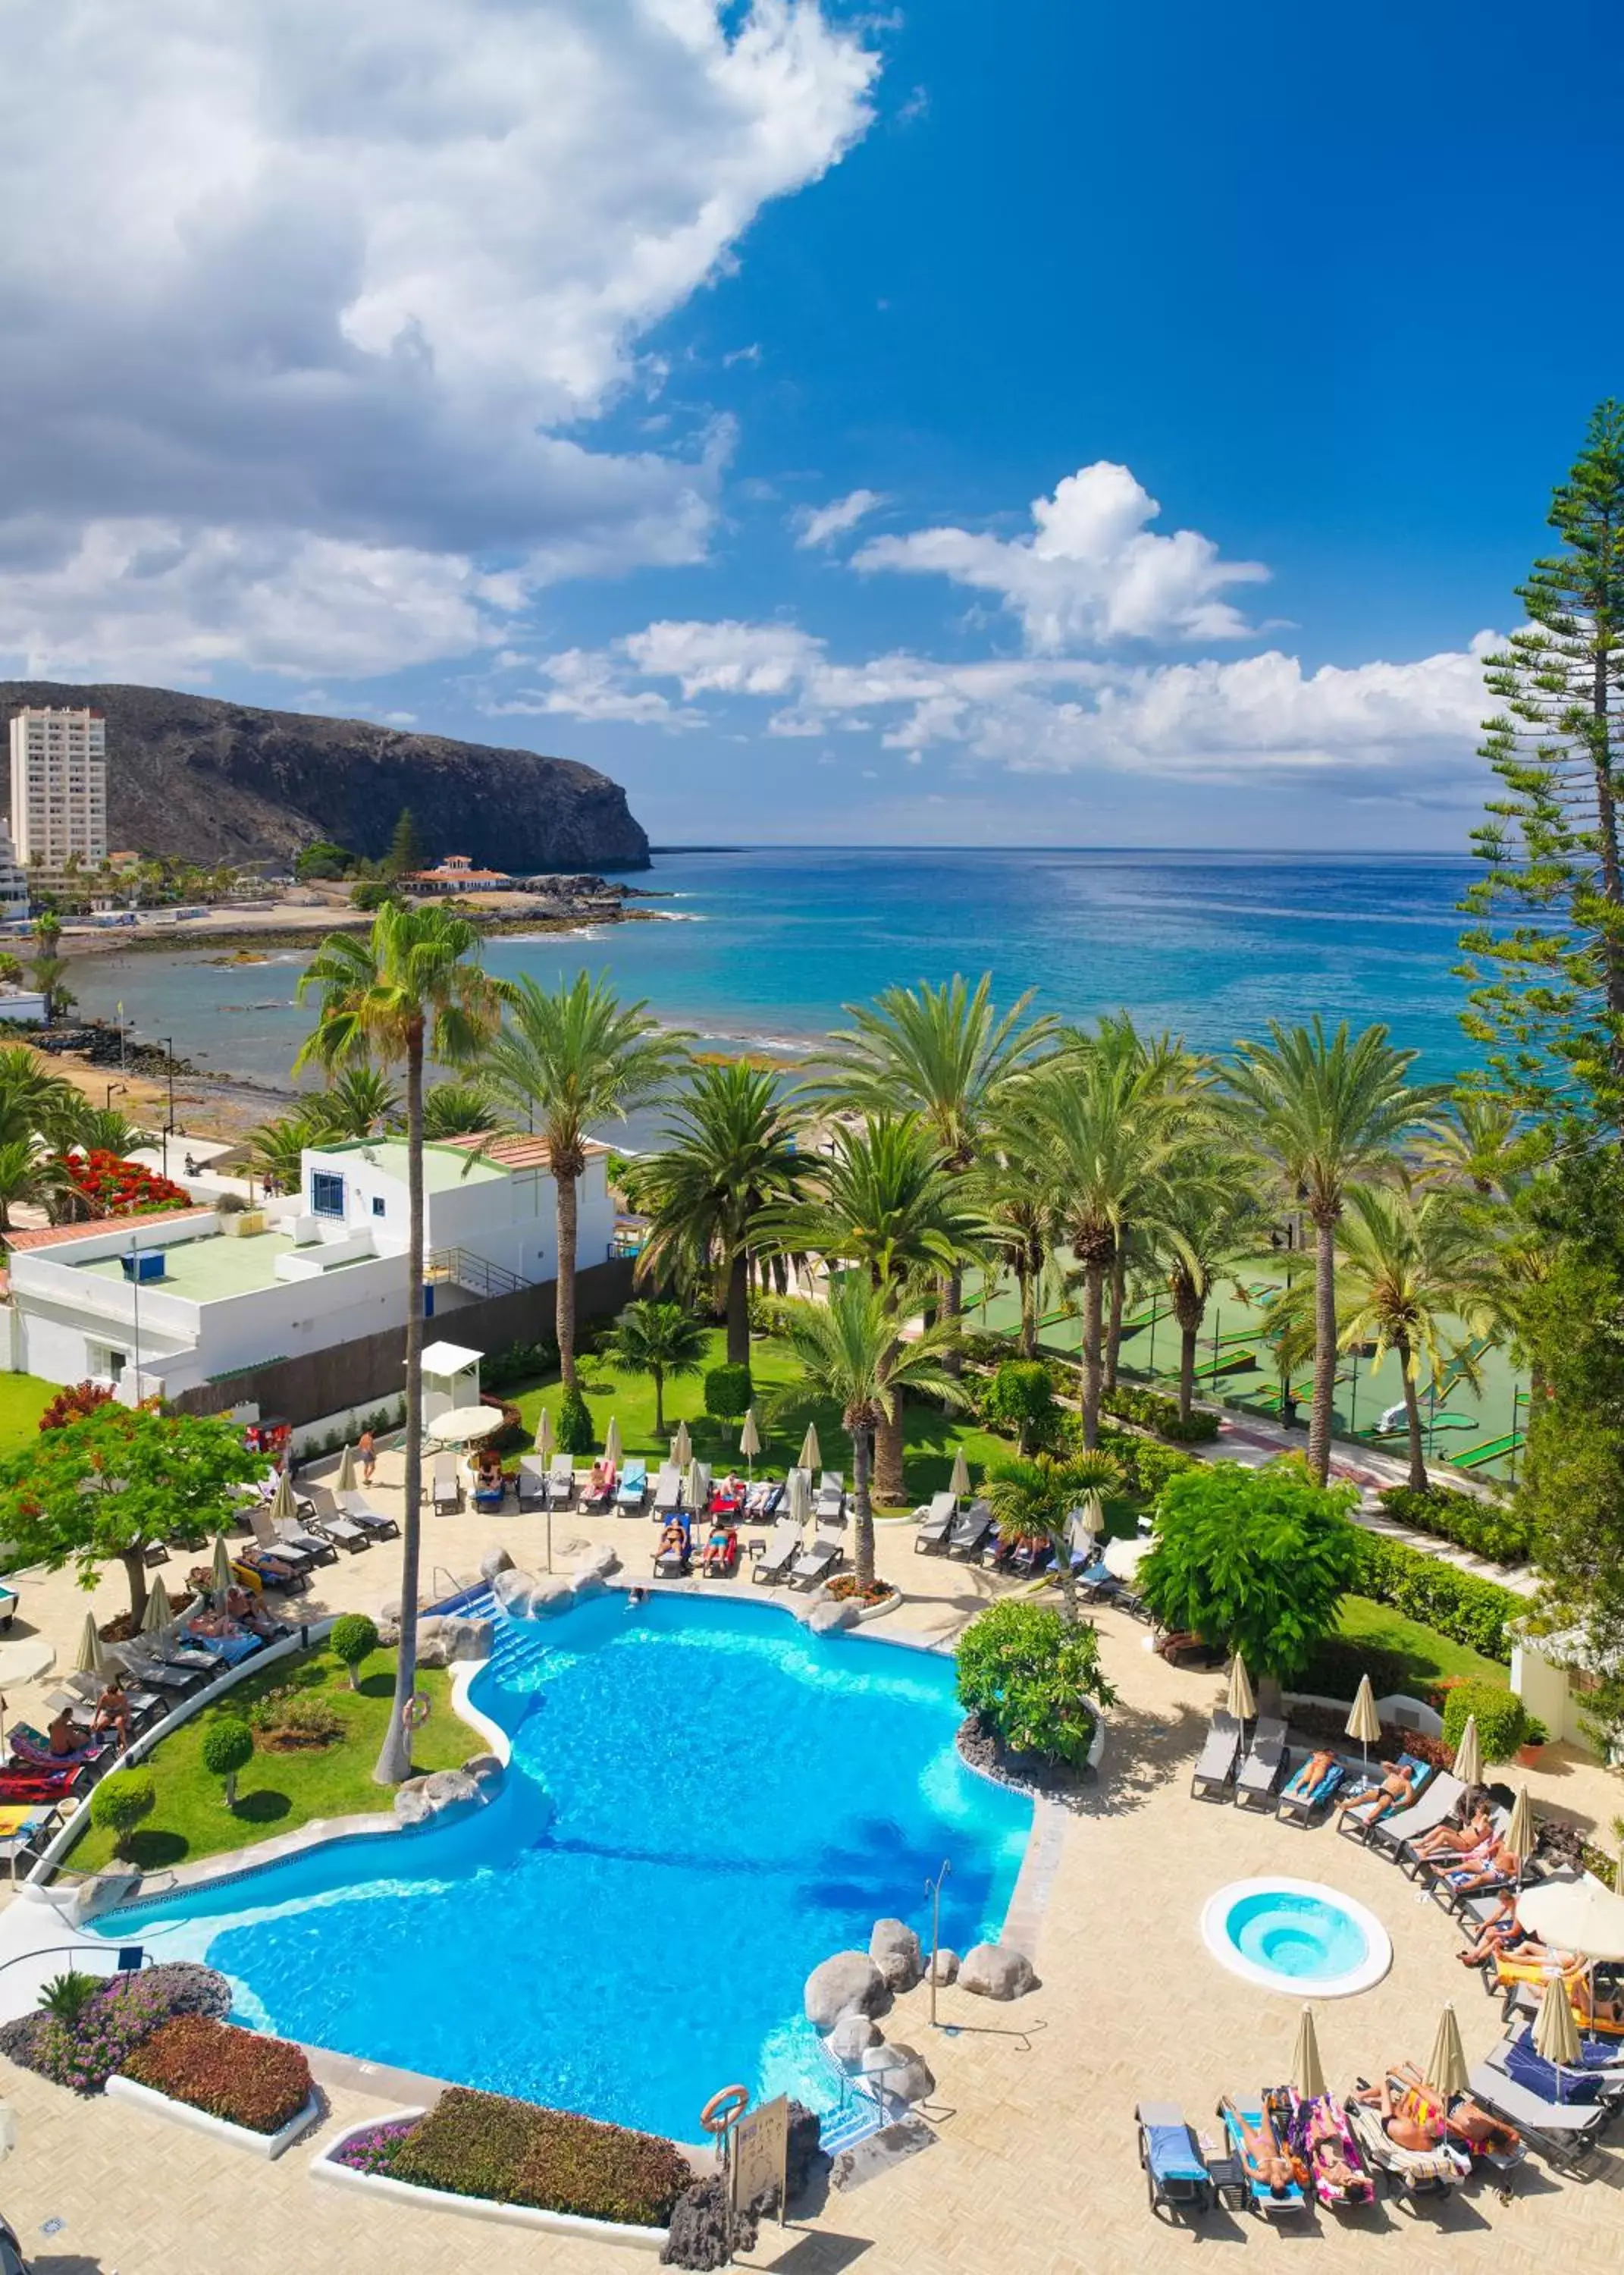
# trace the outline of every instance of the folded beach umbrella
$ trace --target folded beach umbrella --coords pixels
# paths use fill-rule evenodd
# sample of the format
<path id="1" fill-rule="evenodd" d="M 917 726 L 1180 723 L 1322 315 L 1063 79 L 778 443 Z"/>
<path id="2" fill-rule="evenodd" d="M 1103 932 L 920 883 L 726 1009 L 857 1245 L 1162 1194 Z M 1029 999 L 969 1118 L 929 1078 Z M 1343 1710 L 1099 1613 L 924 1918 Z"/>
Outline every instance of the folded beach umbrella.
<path id="1" fill-rule="evenodd" d="M 1359 1741 L 1367 1766 L 1369 1745 L 1380 1742 L 1381 1727 L 1369 1674 L 1362 1674 L 1352 1707 L 1345 1725 L 1346 1735 Z"/>
<path id="2" fill-rule="evenodd" d="M 212 1566 L 212 1586 L 215 1591 L 223 1593 L 234 1585 L 230 1553 L 223 1534 L 216 1535 Z"/>
<path id="3" fill-rule="evenodd" d="M 809 1423 L 799 1457 L 799 1464 L 809 1475 L 822 1469 L 820 1444 L 815 1424 Z"/>
<path id="4" fill-rule="evenodd" d="M 949 1482 L 949 1491 L 957 1499 L 968 1498 L 971 1490 L 967 1462 L 962 1444 L 956 1449 Z"/>
<path id="5" fill-rule="evenodd" d="M 273 1524 L 297 1522 L 297 1509 L 291 1479 L 285 1469 L 279 1475 L 269 1508 L 269 1513 Z"/>
<path id="6" fill-rule="evenodd" d="M 691 1464 L 692 1458 L 691 1441 L 685 1419 L 681 1419 L 678 1424 L 671 1446 L 671 1459 L 679 1471 L 685 1470 Z"/>
<path id="7" fill-rule="evenodd" d="M 154 1635 L 161 1634 L 173 1623 L 174 1614 L 163 1580 L 160 1576 L 151 1583 L 140 1626 L 142 1632 Z"/>
<path id="8" fill-rule="evenodd" d="M 1256 1718 L 1257 1707 L 1251 1682 L 1243 1659 L 1237 1653 L 1230 1664 L 1226 1700 L 1227 1711 L 1236 1720 L 1243 1722 Z"/>
<path id="9" fill-rule="evenodd" d="M 534 1440 L 534 1451 L 544 1461 L 549 1460 L 553 1447 L 554 1429 L 552 1416 L 549 1410 L 543 1406 L 539 1417 Z"/>
<path id="10" fill-rule="evenodd" d="M 1520 1888 L 1522 1869 L 1537 1846 L 1537 1833 L 1528 1789 L 1525 1784 L 1519 1790 L 1502 1842 L 1515 1857 L 1518 1864 Z"/>
<path id="11" fill-rule="evenodd" d="M 1454 1774 L 1469 1789 L 1483 1783 L 1483 1773 L 1480 1740 L 1475 1714 L 1468 1717 L 1454 1756 Z"/>
<path id="12" fill-rule="evenodd" d="M 753 1477 L 753 1461 L 761 1452 L 761 1442 L 753 1404 L 747 1411 L 741 1432 L 739 1448 L 746 1462 Z"/>
<path id="13" fill-rule="evenodd" d="M 353 1492 L 356 1488 L 355 1465 L 353 1449 L 347 1442 L 342 1451 L 336 1483 L 336 1490 L 342 1493 Z"/>
<path id="14" fill-rule="evenodd" d="M 789 1471 L 786 1497 L 788 1520 L 803 1528 L 811 1512 L 811 1496 L 808 1473 L 804 1467 L 797 1467 Z"/>
<path id="15" fill-rule="evenodd" d="M 1312 2011 L 1306 2004 L 1302 2010 L 1292 2060 L 1290 2081 L 1296 2092 L 1305 2100 L 1318 2099 L 1326 2094 L 1327 2087 L 1318 2043 Z"/>
<path id="16" fill-rule="evenodd" d="M 1566 1984 L 1559 1980 L 1546 1983 L 1536 2020 L 1533 2042 L 1536 2052 L 1559 2068 L 1578 2067 L 1582 2058 L 1578 2029 Z"/>
<path id="17" fill-rule="evenodd" d="M 87 1612 L 79 1650 L 74 1661 L 75 1672 L 102 1675 L 107 1672 L 110 1664 L 100 1638 L 94 1613 Z"/>
<path id="18" fill-rule="evenodd" d="M 1441 2013 L 1424 2081 L 1446 2102 L 1466 2090 L 1468 2080 L 1467 2066 L 1454 2008 L 1453 2003 L 1446 2003 Z"/>
<path id="19" fill-rule="evenodd" d="M 611 1417 L 604 1440 L 604 1454 L 606 1458 L 618 1467 L 623 1452 L 616 1418 Z"/>

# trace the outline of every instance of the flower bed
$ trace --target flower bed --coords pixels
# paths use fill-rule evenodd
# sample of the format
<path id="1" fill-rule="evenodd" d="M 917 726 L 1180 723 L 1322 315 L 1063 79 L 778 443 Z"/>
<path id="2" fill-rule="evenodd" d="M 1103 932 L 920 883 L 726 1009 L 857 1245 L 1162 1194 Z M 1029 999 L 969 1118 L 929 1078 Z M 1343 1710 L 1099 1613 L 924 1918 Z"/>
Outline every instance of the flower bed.
<path id="1" fill-rule="evenodd" d="M 211 1969 L 183 1961 L 112 1977 L 92 1995 L 72 2023 L 43 2011 L 26 2014 L 0 2027 L 0 2051 L 22 2067 L 86 2096 L 98 2094 L 151 2035 L 177 2016 L 223 2016 L 230 2008 L 230 1991 L 224 1978 Z"/>
<path id="2" fill-rule="evenodd" d="M 898 1592 L 892 1583 L 877 1578 L 867 1589 L 859 1589 L 853 1575 L 837 1576 L 827 1583 L 825 1591 L 828 1598 L 840 1601 L 855 1599 L 865 1606 L 888 1604 Z"/>
<path id="3" fill-rule="evenodd" d="M 162 2096 L 253 2133 L 275 2135 L 298 2116 L 311 2100 L 312 2082 L 307 2060 L 299 2046 L 193 2014 L 164 2022 L 123 2064 L 119 2075 Z"/>
<path id="4" fill-rule="evenodd" d="M 664 2228 L 677 2197 L 694 2179 L 686 2159 L 670 2143 L 657 2137 L 495 2095 L 452 2087 L 426 2116 L 372 2127 L 344 2140 L 337 2160 L 348 2169 L 427 2189 L 562 2213 L 597 2221 L 654 2229 Z"/>
<path id="5" fill-rule="evenodd" d="M 66 1173 L 67 1179 L 89 1205 L 92 1214 L 98 1217 L 155 1213 L 193 1206 L 192 1198 L 184 1187 L 141 1165 L 106 1150 L 98 1149 L 59 1157 L 57 1165 Z"/>

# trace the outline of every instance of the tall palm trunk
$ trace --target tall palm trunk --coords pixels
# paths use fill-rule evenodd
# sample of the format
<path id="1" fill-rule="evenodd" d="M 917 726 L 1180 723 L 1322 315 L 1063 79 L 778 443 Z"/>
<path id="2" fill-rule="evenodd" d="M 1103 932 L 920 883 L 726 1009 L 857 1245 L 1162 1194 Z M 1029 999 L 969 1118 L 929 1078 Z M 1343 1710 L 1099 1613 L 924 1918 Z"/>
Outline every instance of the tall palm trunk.
<path id="1" fill-rule="evenodd" d="M 1316 1221 L 1315 1341 L 1313 1387 L 1308 1450 L 1309 1468 L 1322 1486 L 1328 1478 L 1337 1352 L 1335 1307 L 1335 1216 L 1328 1213 Z"/>
<path id="2" fill-rule="evenodd" d="M 424 1028 L 420 1019 L 409 1031 L 406 1058 L 409 1227 L 407 1265 L 409 1284 L 405 1342 L 405 1437 L 399 1634 L 396 1682 L 389 1719 L 373 1776 L 379 1784 L 397 1785 L 412 1773 L 412 1735 L 406 1712 L 414 1694 L 420 1545 L 424 1231 L 423 1112 Z"/>
<path id="3" fill-rule="evenodd" d="M 1102 1390 L 1105 1266 L 1102 1261 L 1086 1264 L 1083 1349 L 1082 1416 L 1084 1447 L 1088 1451 L 1097 1447 Z"/>
<path id="4" fill-rule="evenodd" d="M 902 1504 L 905 1497 L 903 1470 L 903 1436 L 901 1392 L 893 1390 L 882 1404 L 873 1431 L 874 1462 L 873 1490 L 881 1501 L 893 1505 Z"/>
<path id="5" fill-rule="evenodd" d="M 1409 1485 L 1412 1490 L 1424 1492 L 1429 1483 L 1417 1387 L 1412 1370 L 1412 1355 L 1408 1337 L 1400 1333 L 1394 1336 L 1394 1348 L 1401 1365 L 1409 1459 Z"/>
<path id="6" fill-rule="evenodd" d="M 1103 1372 L 1104 1388 L 1114 1392 L 1117 1386 L 1119 1357 L 1122 1330 L 1125 1294 L 1126 1258 L 1124 1249 L 1119 1244 L 1112 1269 L 1109 1319 L 1106 1339 Z"/>
<path id="7" fill-rule="evenodd" d="M 559 1349 L 562 1384 L 570 1391 L 577 1388 L 576 1329 L 576 1281 L 578 1224 L 578 1197 L 576 1175 L 555 1168 L 557 1256 L 555 1297 L 555 1334 Z"/>
<path id="8" fill-rule="evenodd" d="M 1039 1324 L 1038 1275 L 1023 1252 L 1016 1260 L 1016 1266 L 1020 1302 L 1020 1349 L 1022 1357 L 1028 1361 L 1037 1358 Z"/>
<path id="9" fill-rule="evenodd" d="M 750 1334 L 748 1273 L 748 1251 L 742 1246 L 732 1258 L 728 1278 L 726 1305 L 728 1364 L 748 1366 L 750 1358 Z"/>
<path id="10" fill-rule="evenodd" d="M 847 1419 L 852 1448 L 853 1484 L 854 1577 L 860 1591 L 872 1586 L 874 1579 L 874 1531 L 870 1485 L 870 1453 L 872 1435 L 867 1415 Z"/>
<path id="11" fill-rule="evenodd" d="M 962 1317 L 963 1307 L 963 1270 L 956 1266 L 952 1271 L 943 1275 L 939 1282 L 938 1318 L 948 1325 L 956 1327 Z M 963 1352 L 956 1348 L 943 1354 L 942 1364 L 946 1372 L 956 1376 L 963 1373 Z"/>
<path id="12" fill-rule="evenodd" d="M 1181 1419 L 1188 1422 L 1192 1413 L 1198 1339 L 1205 1306 L 1190 1287 L 1176 1276 L 1171 1288 L 1173 1311 L 1180 1330 L 1180 1354 L 1178 1402 Z"/>

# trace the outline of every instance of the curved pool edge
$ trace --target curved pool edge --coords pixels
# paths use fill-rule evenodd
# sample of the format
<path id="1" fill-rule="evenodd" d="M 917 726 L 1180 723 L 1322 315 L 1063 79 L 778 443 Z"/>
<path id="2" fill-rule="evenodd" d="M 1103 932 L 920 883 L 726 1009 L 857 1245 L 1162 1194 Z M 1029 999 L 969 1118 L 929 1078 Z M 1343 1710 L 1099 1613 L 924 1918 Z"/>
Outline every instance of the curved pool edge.
<path id="1" fill-rule="evenodd" d="M 1303 2001 L 1346 1998 L 1367 1992 L 1386 1978 L 1393 1965 L 1393 1942 L 1382 1924 L 1365 1904 L 1327 1884 L 1273 1874 L 1226 1883 L 1208 1898 L 1200 1914 L 1200 1932 L 1208 1951 L 1227 1971 L 1261 1989 Z M 1353 1921 L 1365 1937 L 1368 1955 L 1358 1966 L 1333 1977 L 1293 1978 L 1247 1959 L 1229 1939 L 1227 1923 L 1235 1907 L 1248 1897 L 1272 1893 L 1303 1896 L 1334 1906 Z"/>

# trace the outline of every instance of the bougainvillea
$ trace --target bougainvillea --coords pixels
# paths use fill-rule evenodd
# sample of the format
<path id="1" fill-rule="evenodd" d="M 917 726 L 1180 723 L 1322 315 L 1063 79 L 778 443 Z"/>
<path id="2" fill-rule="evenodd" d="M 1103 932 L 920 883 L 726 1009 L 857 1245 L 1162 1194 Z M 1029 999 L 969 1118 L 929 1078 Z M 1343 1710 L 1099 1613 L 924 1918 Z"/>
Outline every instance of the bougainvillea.
<path id="1" fill-rule="evenodd" d="M 96 1217 L 152 1214 L 193 1205 L 191 1196 L 182 1186 L 140 1164 L 103 1149 L 59 1156 L 59 1166 Z"/>

